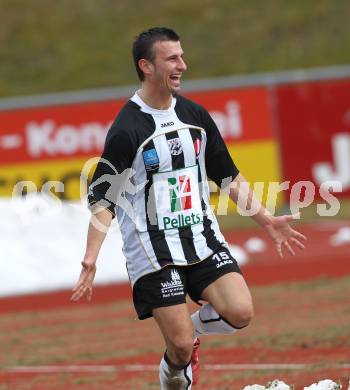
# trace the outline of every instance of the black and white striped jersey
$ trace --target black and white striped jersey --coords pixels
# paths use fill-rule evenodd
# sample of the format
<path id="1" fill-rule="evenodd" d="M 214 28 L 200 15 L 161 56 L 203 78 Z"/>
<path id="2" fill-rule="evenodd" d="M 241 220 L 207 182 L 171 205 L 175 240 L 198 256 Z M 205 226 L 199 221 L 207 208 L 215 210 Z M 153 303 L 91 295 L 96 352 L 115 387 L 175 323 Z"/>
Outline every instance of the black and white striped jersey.
<path id="1" fill-rule="evenodd" d="M 89 191 L 89 205 L 97 203 L 108 209 L 117 216 L 124 243 L 123 249 L 127 262 L 127 267 L 132 286 L 141 276 L 155 271 L 169 264 L 186 265 L 198 262 L 208 257 L 222 245 L 227 245 L 209 203 L 209 190 L 207 176 L 220 186 L 223 180 L 232 180 L 238 175 L 238 170 L 232 160 L 217 127 L 207 111 L 199 105 L 179 95 L 174 96 L 170 108 L 166 110 L 156 110 L 146 105 L 136 93 L 122 109 L 108 132 L 104 151 L 96 169 Z"/>

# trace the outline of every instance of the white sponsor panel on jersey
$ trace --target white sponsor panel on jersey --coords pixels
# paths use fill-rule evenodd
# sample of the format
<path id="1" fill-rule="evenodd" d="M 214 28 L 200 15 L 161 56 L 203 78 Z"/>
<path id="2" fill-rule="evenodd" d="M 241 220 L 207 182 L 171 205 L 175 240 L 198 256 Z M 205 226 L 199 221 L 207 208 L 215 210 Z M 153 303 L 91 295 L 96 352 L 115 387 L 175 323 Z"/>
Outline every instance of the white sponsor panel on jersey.
<path id="1" fill-rule="evenodd" d="M 194 225 L 202 222 L 203 220 L 198 180 L 198 166 L 194 166 L 173 171 L 161 172 L 153 175 L 155 202 L 159 229 L 165 230 Z"/>

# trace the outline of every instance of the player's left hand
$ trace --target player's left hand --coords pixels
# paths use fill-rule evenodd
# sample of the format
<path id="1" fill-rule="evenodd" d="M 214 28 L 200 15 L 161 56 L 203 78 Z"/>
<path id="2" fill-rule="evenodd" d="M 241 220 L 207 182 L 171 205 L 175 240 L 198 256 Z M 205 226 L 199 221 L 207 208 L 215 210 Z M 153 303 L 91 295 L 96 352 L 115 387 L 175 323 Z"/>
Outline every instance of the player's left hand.
<path id="1" fill-rule="evenodd" d="M 82 264 L 82 268 L 79 279 L 72 291 L 74 292 L 71 297 L 71 301 L 77 301 L 86 294 L 88 302 L 92 300 L 92 292 L 93 282 L 96 272 L 96 267 L 95 262 L 91 263 L 85 260 L 80 264 Z"/>
<path id="2" fill-rule="evenodd" d="M 293 248 L 293 245 L 301 249 L 305 248 L 304 242 L 307 240 L 306 236 L 293 229 L 288 223 L 297 218 L 298 218 L 298 215 L 284 215 L 282 216 L 272 216 L 269 223 L 264 226 L 267 232 L 273 241 L 275 245 L 278 255 L 282 258 L 283 256 L 282 247 L 284 247 L 290 255 L 294 256 L 295 252 Z"/>

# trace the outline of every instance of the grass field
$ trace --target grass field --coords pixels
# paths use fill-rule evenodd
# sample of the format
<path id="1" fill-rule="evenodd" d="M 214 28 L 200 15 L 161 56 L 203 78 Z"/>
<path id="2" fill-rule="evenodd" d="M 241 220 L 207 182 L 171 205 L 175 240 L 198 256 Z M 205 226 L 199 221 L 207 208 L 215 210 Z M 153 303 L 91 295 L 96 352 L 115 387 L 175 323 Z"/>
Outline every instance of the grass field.
<path id="1" fill-rule="evenodd" d="M 316 201 L 307 207 L 299 209 L 301 217 L 300 223 L 311 222 L 316 223 L 336 221 L 340 219 L 345 220 L 350 220 L 350 199 L 343 198 L 345 199 L 341 199 L 341 206 L 339 211 L 336 216 L 330 217 L 322 217 L 317 214 L 317 207 L 319 203 Z M 237 229 L 250 229 L 255 227 L 256 223 L 250 218 L 245 217 L 238 214 L 239 213 L 235 213 L 227 216 L 218 216 L 219 223 L 222 229 L 227 231 Z M 290 213 L 290 209 L 284 205 L 278 210 L 276 214 L 280 215 Z"/>
<path id="2" fill-rule="evenodd" d="M 232 337 L 218 336 L 202 338 L 201 354 L 202 374 L 198 390 L 241 390 L 244 385 L 256 383 L 264 384 L 273 379 L 278 378 L 296 386 L 296 390 L 319 380 L 329 378 L 347 385 L 350 375 L 350 315 L 349 304 L 350 282 L 349 243 L 333 248 L 327 245 L 329 230 L 333 225 L 301 226 L 301 231 L 309 236 L 308 249 L 295 258 L 279 260 L 269 246 L 263 255 L 257 253 L 248 265 L 242 268 L 252 289 L 256 311 L 255 319 L 250 326 Z M 159 388 L 157 376 L 158 364 L 164 349 L 161 337 L 152 320 L 138 321 L 131 303 L 129 286 L 96 288 L 93 304 L 81 303 L 76 305 L 69 303 L 69 292 L 0 300 L 0 367 L 0 390 L 21 390 L 92 389 L 107 390 L 116 388 L 130 390 Z M 251 232 L 232 232 L 226 236 L 240 245 L 246 237 L 258 234 Z M 341 222 L 341 226 L 349 226 L 348 222 Z"/>
<path id="3" fill-rule="evenodd" d="M 350 4 L 347 0 L 289 1 L 270 0 L 263 2 L 256 0 L 219 0 L 215 2 L 194 0 L 190 2 L 184 0 L 159 2 L 154 0 L 147 1 L 147 8 L 142 1 L 76 0 L 73 8 L 71 1 L 48 2 L 44 0 L 0 0 L 1 15 L 0 34 L 0 96 L 10 96 L 96 87 L 133 84 L 137 81 L 130 54 L 131 43 L 138 32 L 155 25 L 164 25 L 172 27 L 180 33 L 189 68 L 186 74 L 187 79 L 277 70 L 315 67 L 350 63 L 349 39 L 350 33 Z"/>
<path id="4" fill-rule="evenodd" d="M 200 389 L 241 389 L 245 384 L 264 383 L 277 377 L 301 387 L 326 377 L 345 382 L 349 377 L 349 368 L 341 368 L 342 363 L 349 363 L 350 341 L 348 295 L 344 294 L 350 287 L 350 276 L 339 279 L 324 278 L 302 283 L 298 282 L 256 287 L 252 289 L 256 307 L 256 318 L 251 326 L 234 337 L 210 337 L 202 339 L 201 356 L 202 371 Z M 74 365 L 113 367 L 109 372 L 101 372 L 91 367 L 88 372 L 45 372 L 21 374 L 5 373 L 0 374 L 2 382 L 0 389 L 94 389 L 158 389 L 156 366 L 163 351 L 161 337 L 151 321 L 136 321 L 131 302 L 122 300 L 118 302 L 80 307 L 74 307 L 3 315 L 0 320 L 2 355 L 1 365 L 6 367 L 31 366 L 58 366 L 62 368 Z M 268 370 L 259 369 L 259 364 L 302 364 L 306 367 L 295 369 L 272 367 Z M 236 364 L 254 364 L 257 368 L 237 369 L 229 367 Z M 220 370 L 212 371 L 211 365 L 230 365 Z M 145 366 L 137 369 L 140 364 Z"/>

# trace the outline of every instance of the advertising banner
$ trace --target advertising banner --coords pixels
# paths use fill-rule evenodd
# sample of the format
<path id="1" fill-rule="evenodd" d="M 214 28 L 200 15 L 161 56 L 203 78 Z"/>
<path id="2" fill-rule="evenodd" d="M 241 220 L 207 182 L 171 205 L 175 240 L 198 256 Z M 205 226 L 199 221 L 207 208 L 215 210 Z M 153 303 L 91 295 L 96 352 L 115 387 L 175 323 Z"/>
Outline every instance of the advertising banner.
<path id="1" fill-rule="evenodd" d="M 86 160 L 101 154 L 108 129 L 118 112 L 125 102 L 127 98 L 119 100 L 60 105 L 45 107 L 0 111 L 0 196 L 10 196 L 16 183 L 22 180 L 32 180 L 39 190 L 46 181 L 63 180 L 69 184 L 69 189 L 58 195 L 65 199 L 79 198 L 79 192 L 74 189 L 80 184 L 77 173 Z M 217 124 L 237 165 L 249 181 L 276 181 L 280 180 L 277 144 L 273 137 L 271 112 L 268 93 L 265 87 L 250 87 L 188 93 L 187 96 L 207 108 Z"/>
<path id="2" fill-rule="evenodd" d="M 327 181 L 336 181 L 341 183 L 343 191 L 336 196 L 350 196 L 350 80 L 344 80 L 301 83 L 279 86 L 276 91 L 278 104 L 277 117 L 278 126 L 280 130 L 280 139 L 283 173 L 283 180 L 291 180 L 291 185 L 299 181 L 310 181 L 316 185 L 316 196 L 320 197 L 320 185 Z"/>
<path id="3" fill-rule="evenodd" d="M 0 112 L 0 165 L 26 162 L 32 162 L 65 159 L 69 157 L 79 157 L 100 154 L 103 147 L 107 131 L 117 112 L 122 106 L 125 101 L 103 101 L 105 102 L 72 104 L 50 107 L 45 107 L 26 109 L 19 109 Z"/>

